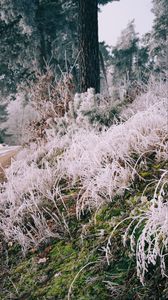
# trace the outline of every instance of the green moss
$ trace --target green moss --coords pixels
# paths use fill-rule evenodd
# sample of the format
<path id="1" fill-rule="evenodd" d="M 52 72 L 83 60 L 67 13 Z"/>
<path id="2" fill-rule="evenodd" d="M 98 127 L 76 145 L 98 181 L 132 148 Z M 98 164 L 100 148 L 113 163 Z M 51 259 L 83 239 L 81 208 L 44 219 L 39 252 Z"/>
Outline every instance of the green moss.
<path id="1" fill-rule="evenodd" d="M 151 178 L 151 171 L 143 171 L 139 173 L 140 176 L 144 178 Z"/>
<path id="2" fill-rule="evenodd" d="M 16 268 L 14 271 L 14 275 L 15 273 L 18 274 L 22 273 L 27 272 L 27 267 L 29 263 L 26 261 L 25 261 L 18 266 Z"/>

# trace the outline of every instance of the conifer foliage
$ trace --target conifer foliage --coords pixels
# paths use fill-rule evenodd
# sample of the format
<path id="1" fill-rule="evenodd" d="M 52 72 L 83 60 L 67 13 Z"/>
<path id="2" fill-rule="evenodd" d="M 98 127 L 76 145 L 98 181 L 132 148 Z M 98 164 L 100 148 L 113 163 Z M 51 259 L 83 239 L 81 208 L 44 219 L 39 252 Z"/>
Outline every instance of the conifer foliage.
<path id="1" fill-rule="evenodd" d="M 155 62 L 155 70 L 158 72 L 163 72 L 167 70 L 168 66 L 168 14 L 168 2 L 165 0 L 153 0 L 153 5 L 154 21 L 153 28 L 151 34 L 151 40 L 150 45 L 151 55 Z"/>

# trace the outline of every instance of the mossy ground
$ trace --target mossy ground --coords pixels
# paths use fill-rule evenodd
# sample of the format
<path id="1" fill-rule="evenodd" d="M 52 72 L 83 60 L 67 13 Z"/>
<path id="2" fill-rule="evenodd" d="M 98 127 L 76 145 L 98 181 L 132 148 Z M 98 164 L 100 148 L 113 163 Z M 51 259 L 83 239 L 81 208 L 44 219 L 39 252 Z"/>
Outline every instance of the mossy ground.
<path id="1" fill-rule="evenodd" d="M 150 271 L 146 277 L 146 281 L 143 287 L 136 275 L 136 265 L 135 256 L 130 252 L 129 241 L 127 246 L 123 248 L 122 237 L 129 222 L 123 222 L 116 230 L 111 241 L 111 248 L 110 263 L 108 264 L 106 259 L 104 250 L 107 244 L 108 238 L 115 224 L 127 217 L 133 209 L 137 210 L 149 203 L 143 204 L 139 201 L 146 185 L 146 180 L 151 180 L 159 178 L 160 165 L 149 164 L 149 167 L 143 170 L 140 174 L 142 178 L 136 181 L 123 196 L 116 196 L 111 203 L 105 205 L 96 213 L 89 213 L 78 221 L 75 216 L 71 217 L 69 221 L 69 229 L 71 233 L 71 237 L 66 237 L 61 240 L 52 240 L 38 249 L 32 249 L 24 259 L 21 255 L 21 251 L 17 245 L 8 245 L 1 253 L 0 290 L 0 300 L 12 299 L 21 300 L 52 300 L 56 299 L 61 300 L 68 299 L 68 290 L 70 300 L 107 300 L 111 299 L 122 300 L 143 299 L 150 300 L 168 299 L 168 287 L 167 280 L 161 277 L 159 266 L 150 267 Z M 150 184 L 145 193 L 146 198 L 151 198 L 154 188 Z M 71 200 L 70 211 L 75 203 Z"/>

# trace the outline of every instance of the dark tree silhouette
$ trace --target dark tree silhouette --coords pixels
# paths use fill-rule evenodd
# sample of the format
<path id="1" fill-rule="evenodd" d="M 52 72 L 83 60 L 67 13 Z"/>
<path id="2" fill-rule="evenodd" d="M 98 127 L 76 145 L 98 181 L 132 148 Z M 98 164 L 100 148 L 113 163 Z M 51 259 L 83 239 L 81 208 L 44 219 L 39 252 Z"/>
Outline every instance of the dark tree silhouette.
<path id="1" fill-rule="evenodd" d="M 95 92 L 99 92 L 100 88 L 100 83 L 99 56 L 98 33 L 98 0 L 79 0 L 79 52 L 80 50 L 79 58 L 80 80 L 80 91 L 85 92 L 89 87 L 95 88 Z"/>
<path id="2" fill-rule="evenodd" d="M 105 4 L 109 2 L 116 1 L 120 0 L 110 0 L 112 1 L 106 0 L 79 0 L 79 8 L 78 6 L 79 12 L 79 63 L 80 85 L 80 92 L 84 92 L 90 87 L 94 88 L 96 92 L 100 92 L 100 77 L 99 56 L 98 32 L 98 4 Z"/>

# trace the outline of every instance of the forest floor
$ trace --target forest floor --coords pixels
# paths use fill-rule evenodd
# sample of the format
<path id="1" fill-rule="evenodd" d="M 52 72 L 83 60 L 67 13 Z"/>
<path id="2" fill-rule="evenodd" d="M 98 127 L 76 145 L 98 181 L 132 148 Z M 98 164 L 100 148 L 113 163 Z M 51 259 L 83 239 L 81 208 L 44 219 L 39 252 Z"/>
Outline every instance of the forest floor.
<path id="1" fill-rule="evenodd" d="M 69 229 L 70 237 L 66 236 L 61 240 L 57 239 L 49 239 L 47 244 L 43 242 L 38 248 L 32 247 L 25 257 L 22 256 L 20 247 L 15 243 L 11 242 L 1 245 L 0 258 L 0 300 L 10 299 L 15 300 L 104 300 L 116 299 L 114 300 L 164 300 L 168 299 L 168 294 L 167 279 L 161 276 L 159 265 L 154 268 L 150 267 L 149 273 L 146 278 L 144 287 L 140 282 L 136 275 L 136 264 L 135 257 L 129 249 L 129 241 L 127 241 L 126 247 L 123 247 L 122 237 L 128 225 L 128 222 L 122 222 L 134 208 L 136 202 L 136 209 L 141 209 L 147 203 L 141 203 L 140 199 L 142 195 L 150 198 L 154 191 L 154 187 L 148 187 L 144 193 L 145 180 L 160 178 L 160 168 L 168 168 L 168 162 L 164 162 L 162 165 L 156 166 L 153 161 L 149 161 L 148 167 L 141 175 L 143 180 L 137 178 L 136 182 L 131 185 L 129 190 L 124 193 L 124 195 L 115 197 L 112 202 L 103 206 L 96 215 L 89 213 L 77 220 L 74 215 L 74 203 L 73 194 L 69 195 L 69 203 L 67 208 L 69 212 Z M 111 250 L 111 257 L 109 265 L 102 250 L 107 246 L 108 237 L 111 233 L 112 227 L 111 221 L 121 222 L 113 237 L 113 246 Z"/>

